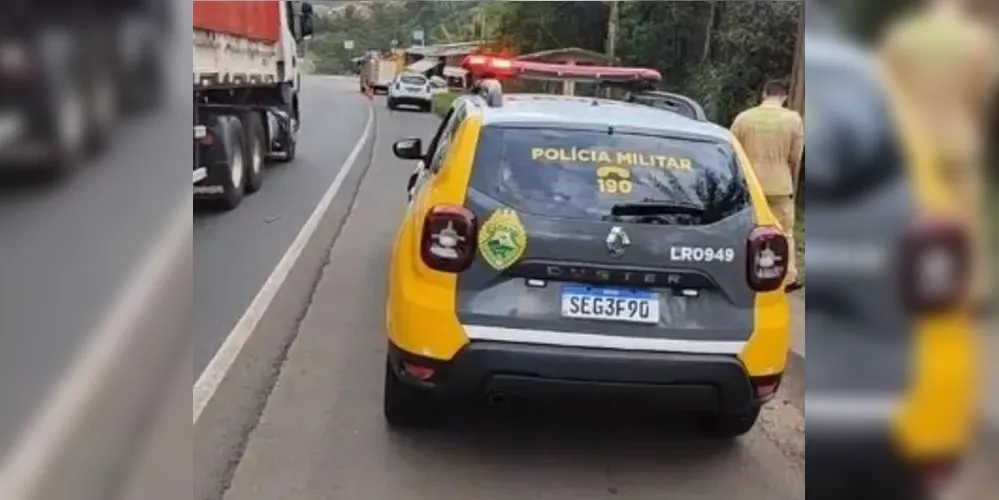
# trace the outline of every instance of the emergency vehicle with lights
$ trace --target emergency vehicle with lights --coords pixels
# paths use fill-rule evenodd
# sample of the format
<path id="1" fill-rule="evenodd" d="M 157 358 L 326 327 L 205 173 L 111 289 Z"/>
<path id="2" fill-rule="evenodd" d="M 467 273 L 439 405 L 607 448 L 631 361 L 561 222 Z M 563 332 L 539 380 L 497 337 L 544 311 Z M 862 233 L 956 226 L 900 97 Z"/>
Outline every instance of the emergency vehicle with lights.
<path id="1" fill-rule="evenodd" d="M 392 146 L 397 157 L 422 163 L 393 247 L 386 309 L 388 348 L 385 364 L 384 416 L 392 426 L 437 424 L 453 405 L 478 401 L 495 404 L 527 397 L 550 403 L 572 396 L 659 406 L 696 416 L 694 422 L 710 435 L 731 438 L 748 432 L 781 383 L 790 341 L 789 303 L 782 287 L 789 247 L 740 146 L 726 129 L 696 117 L 645 105 L 585 97 L 503 93 L 501 79 L 522 77 L 622 83 L 658 80 L 658 72 L 639 68 L 557 67 L 472 56 L 465 65 L 481 79 L 472 93 L 457 98 L 428 145 L 416 138 L 402 139 Z"/>
<path id="2" fill-rule="evenodd" d="M 237 207 L 245 195 L 256 192 L 263 185 L 265 159 L 272 158 L 285 163 L 295 160 L 301 118 L 299 103 L 301 83 L 297 45 L 312 33 L 312 7 L 308 2 L 265 0 L 254 2 L 194 2 L 194 40 L 193 47 L 194 145 L 193 186 L 196 200 L 216 201 L 228 210 Z"/>

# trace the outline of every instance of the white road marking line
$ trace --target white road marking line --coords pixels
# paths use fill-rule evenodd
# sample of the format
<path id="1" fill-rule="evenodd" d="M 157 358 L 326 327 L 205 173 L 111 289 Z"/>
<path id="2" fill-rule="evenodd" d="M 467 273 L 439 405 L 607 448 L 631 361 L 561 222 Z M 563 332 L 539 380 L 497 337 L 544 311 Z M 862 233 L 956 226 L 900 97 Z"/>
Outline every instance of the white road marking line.
<path id="1" fill-rule="evenodd" d="M 102 389 L 101 381 L 108 377 L 112 369 L 125 361 L 123 349 L 134 338 L 144 332 L 136 326 L 155 297 L 164 281 L 172 272 L 170 264 L 183 250 L 183 245 L 190 242 L 192 231 L 192 204 L 189 196 L 169 221 L 169 225 L 152 246 L 95 330 L 88 336 L 80 353 L 72 362 L 41 407 L 0 465 L 0 498 L 7 500 L 26 500 L 35 496 L 37 488 L 48 478 L 48 469 L 59 455 L 87 407 Z"/>
<path id="2" fill-rule="evenodd" d="M 246 343 L 306 246 L 355 163 L 371 133 L 374 121 L 373 109 L 369 104 L 367 122 L 361 136 L 328 189 L 288 249 L 242 316 L 196 381 L 193 390 L 193 422 L 196 424 L 204 409 L 233 365 L 238 355 Z"/>
<path id="3" fill-rule="evenodd" d="M 193 183 L 196 183 L 206 178 L 207 178 L 207 167 L 201 167 L 194 170 L 193 173 Z"/>

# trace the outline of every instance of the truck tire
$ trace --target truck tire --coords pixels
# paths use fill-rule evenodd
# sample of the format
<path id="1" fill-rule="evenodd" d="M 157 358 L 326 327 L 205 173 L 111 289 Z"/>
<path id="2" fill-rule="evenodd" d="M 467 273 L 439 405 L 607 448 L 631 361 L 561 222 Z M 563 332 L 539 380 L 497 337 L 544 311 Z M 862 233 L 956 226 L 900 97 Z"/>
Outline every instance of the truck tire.
<path id="1" fill-rule="evenodd" d="M 265 158 L 266 158 L 267 140 L 265 133 L 261 113 L 256 111 L 245 112 L 241 117 L 244 133 L 246 175 L 245 190 L 247 194 L 255 193 L 261 188 L 263 181 Z"/>
<path id="2" fill-rule="evenodd" d="M 67 76 L 63 79 L 52 83 L 52 92 L 47 100 L 46 111 L 52 127 L 52 133 L 50 145 L 51 156 L 39 165 L 38 174 L 46 180 L 57 181 L 69 176 L 85 155 L 87 138 L 86 129 L 88 125 L 86 96 L 85 86 L 78 79 Z"/>
<path id="3" fill-rule="evenodd" d="M 94 157 L 105 151 L 109 144 L 118 116 L 118 106 L 120 99 L 116 80 L 110 68 L 99 65 L 92 68 L 92 74 L 88 75 L 86 83 L 87 103 L 87 134 L 85 154 L 89 157 Z"/>
<path id="4" fill-rule="evenodd" d="M 220 201 L 224 209 L 229 210 L 235 209 L 241 202 L 244 194 L 246 181 L 246 151 L 244 127 L 238 117 L 231 115 L 223 115 L 218 117 L 223 142 L 222 146 L 225 150 L 225 165 L 228 170 L 227 175 L 222 177 L 227 182 L 223 182 L 223 192 Z"/>
<path id="5" fill-rule="evenodd" d="M 285 134 L 282 141 L 284 145 L 284 151 L 275 158 L 276 161 L 282 163 L 289 163 L 295 160 L 297 152 L 297 126 L 289 126 L 289 130 Z"/>

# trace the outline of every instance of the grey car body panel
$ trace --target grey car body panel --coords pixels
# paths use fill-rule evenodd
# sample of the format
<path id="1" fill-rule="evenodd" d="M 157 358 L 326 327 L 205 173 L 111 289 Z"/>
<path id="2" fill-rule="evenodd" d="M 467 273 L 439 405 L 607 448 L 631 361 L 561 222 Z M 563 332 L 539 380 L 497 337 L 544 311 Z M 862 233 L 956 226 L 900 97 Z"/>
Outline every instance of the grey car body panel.
<path id="1" fill-rule="evenodd" d="M 900 306 L 896 258 L 905 230 L 914 219 L 918 207 L 906 169 L 904 151 L 873 61 L 847 40 L 825 35 L 808 37 L 806 78 L 813 83 L 808 90 L 807 140 L 809 150 L 805 190 L 809 193 L 807 229 L 808 239 L 808 293 L 807 316 L 808 341 L 816 355 L 809 358 L 806 379 L 809 398 L 837 394 L 901 395 L 912 379 L 912 342 L 915 337 L 911 314 Z"/>
<path id="2" fill-rule="evenodd" d="M 552 218 L 542 214 L 517 213 L 529 236 L 526 251 L 517 264 L 504 271 L 496 271 L 478 255 L 470 268 L 458 276 L 456 310 L 461 324 L 562 332 L 679 340 L 746 342 L 754 330 L 755 293 L 748 287 L 746 277 L 746 239 L 756 222 L 752 207 L 748 203 L 744 209 L 712 224 L 679 226 Z M 546 263 L 558 263 L 564 266 L 606 270 L 662 273 L 678 277 L 684 288 L 697 290 L 698 297 L 683 296 L 679 287 L 662 286 L 648 290 L 660 293 L 660 317 L 657 325 L 597 320 L 564 319 L 561 315 L 561 291 L 563 285 L 579 282 L 560 282 L 540 273 Z M 727 143 L 725 135 L 698 124 L 674 128 L 664 124 L 663 129 L 622 125 L 613 127 L 618 132 Z M 734 249 L 735 258 L 728 262 L 670 262 L 669 252 L 672 245 Z M 581 120 L 570 123 L 551 123 L 544 120 L 493 120 L 491 127 L 540 128 L 564 130 L 607 130 L 606 116 L 604 122 Z M 484 222 L 495 209 L 510 208 L 476 189 L 474 170 L 464 205 Z M 613 257 L 605 244 L 608 234 L 615 225 L 623 228 L 632 243 L 622 255 Z M 668 112 L 637 105 L 642 116 L 650 108 L 652 116 L 673 115 Z M 528 286 L 527 277 L 547 280 L 544 287 Z M 634 288 L 617 280 L 603 285 Z M 590 282 L 600 287 L 601 280 L 596 279 Z"/>
<path id="3" fill-rule="evenodd" d="M 731 134 L 727 129 L 711 122 L 692 119 L 675 113 L 639 104 L 595 98 L 524 94 L 507 97 L 502 108 L 482 108 L 483 126 L 495 125 L 526 126 L 543 124 L 550 127 L 562 129 L 568 127 L 630 129 L 660 135 L 689 134 L 724 141 L 730 140 Z"/>

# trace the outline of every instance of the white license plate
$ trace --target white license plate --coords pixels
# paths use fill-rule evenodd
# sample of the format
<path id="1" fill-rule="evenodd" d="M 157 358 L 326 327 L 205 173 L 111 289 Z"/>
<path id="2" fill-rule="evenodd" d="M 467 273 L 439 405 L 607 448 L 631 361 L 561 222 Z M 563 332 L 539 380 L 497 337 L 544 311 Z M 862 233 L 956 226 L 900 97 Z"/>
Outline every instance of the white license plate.
<path id="1" fill-rule="evenodd" d="M 562 290 L 561 314 L 565 318 L 630 322 L 652 324 L 659 323 L 659 294 L 647 291 L 585 286 L 565 286 Z"/>

